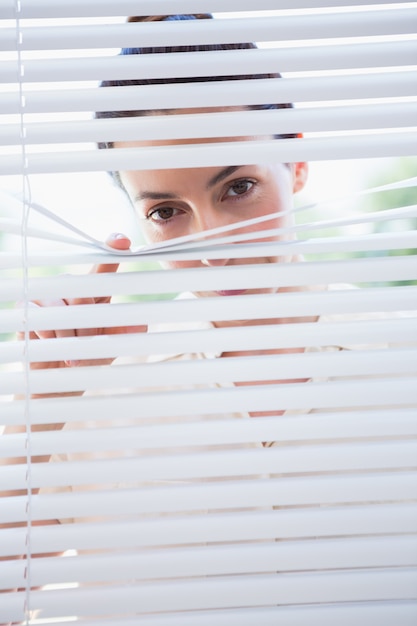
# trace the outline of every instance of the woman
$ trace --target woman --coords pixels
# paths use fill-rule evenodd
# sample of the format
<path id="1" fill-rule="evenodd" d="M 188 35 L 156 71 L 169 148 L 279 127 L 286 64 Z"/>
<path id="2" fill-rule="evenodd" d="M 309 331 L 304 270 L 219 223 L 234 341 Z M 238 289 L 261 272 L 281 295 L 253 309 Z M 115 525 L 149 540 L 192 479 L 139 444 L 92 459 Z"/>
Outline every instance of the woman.
<path id="1" fill-rule="evenodd" d="M 128 195 L 140 219 L 146 241 L 151 244 L 186 235 L 195 235 L 217 227 L 237 225 L 235 231 L 253 233 L 252 241 L 256 241 L 260 231 L 266 228 L 281 229 L 293 225 L 292 207 L 293 195 L 304 187 L 307 177 L 307 163 L 276 163 L 264 165 L 252 164 L 241 166 L 191 168 L 176 170 L 123 171 L 115 173 L 114 177 Z M 168 268 L 265 264 L 300 261 L 298 257 L 265 256 L 247 259 L 224 258 L 195 261 L 173 261 L 166 264 Z M 193 360 L 302 352 L 310 350 L 299 346 L 290 348 L 249 351 L 223 351 L 219 353 L 185 353 L 156 357 L 151 360 Z M 112 334 L 148 331 L 145 326 L 130 327 L 77 329 L 33 333 L 31 339 Z M 213 327 L 269 325 L 274 326 L 304 322 L 322 322 L 323 318 L 310 317 L 294 318 L 277 317 L 273 319 L 212 320 Z M 213 291 L 197 291 L 190 297 L 243 297 L 253 294 L 277 294 L 304 289 L 300 287 L 278 287 Z M 131 456 L 138 453 L 136 449 L 132 451 L 126 450 L 56 455 L 50 459 L 42 456 L 38 461 L 62 462 Z M 100 118 L 191 113 L 207 113 L 229 109 L 197 109 L 103 112 L 96 115 Z M 233 48 L 253 48 L 251 43 L 235 46 L 197 46 L 186 48 L 126 49 L 121 54 L 145 54 Z M 280 404 L 278 392 L 275 410 L 226 413 L 219 417 L 226 419 L 287 415 L 293 413 Z M 308 383 L 308 379 L 276 379 L 272 371 L 270 379 L 263 381 L 231 380 L 229 384 L 240 385 L 294 383 Z M 97 361 L 33 363 L 33 369 L 74 367 L 97 364 Z M 107 303 L 111 297 L 63 300 L 52 303 L 60 306 Z M 129 239 L 121 234 L 110 235 L 107 243 L 116 250 L 127 250 L 130 245 Z M 125 86 L 168 82 L 185 82 L 182 78 L 169 80 L 106 82 L 102 86 Z M 238 227 L 238 222 L 277 213 L 281 214 L 254 227 Z M 104 145 L 100 148 L 120 149 L 141 147 L 145 143 L 137 140 Z M 208 15 L 192 16 L 166 16 L 147 18 L 143 20 L 210 19 Z M 106 483 L 97 487 L 128 489 L 135 484 L 135 475 L 129 482 Z M 96 273 L 116 272 L 119 264 L 101 264 L 91 270 Z M 252 442 L 235 447 L 257 448 L 276 446 L 280 442 Z M 110 425 L 107 421 L 104 427 L 128 426 L 118 414 Z M 95 485 L 61 487 L 57 490 L 96 489 Z M 176 146 L 186 142 L 182 140 L 166 140 L 163 145 Z M 85 424 L 70 423 L 63 427 L 80 429 L 87 428 Z M 42 429 L 60 429 L 64 425 L 57 423 L 43 426 Z M 207 419 L 202 407 L 202 415 L 192 415 L 192 421 Z M 328 346 L 317 350 L 342 350 L 343 346 Z M 287 108 L 288 104 L 266 106 L 266 108 Z M 211 143 L 212 139 L 197 139 L 198 143 Z M 109 505 L 108 516 L 118 516 Z M 205 80 L 198 77 L 187 82 L 201 82 Z M 235 137 L 232 141 L 239 142 L 248 137 Z M 151 486 L 161 482 L 151 478 L 149 482 Z M 227 80 L 233 77 L 218 77 L 211 80 Z M 38 307 L 52 304 L 35 302 Z M 242 76 L 256 80 L 261 76 Z M 149 332 L 156 332 L 160 329 L 154 326 Z M 175 480 L 161 481 L 172 485 Z M 133 425 L 142 424 L 139 417 Z M 134 442 L 135 447 L 140 449 L 140 442 Z M 253 477 L 250 466 L 246 472 Z M 145 456 L 154 451 L 145 450 Z M 93 426 L 99 428 L 102 424 L 97 423 Z M 138 17 L 129 21 L 141 21 Z M 255 105 L 250 108 L 265 108 Z M 111 362 L 102 360 L 102 365 Z M 198 450 L 205 451 L 201 445 Z"/>
<path id="2" fill-rule="evenodd" d="M 254 226 L 235 229 L 237 233 L 253 232 L 255 242 L 258 231 L 269 229 L 284 229 L 292 226 L 294 218 L 292 213 L 293 195 L 303 189 L 307 179 L 308 169 L 306 162 L 292 163 L 250 164 L 244 166 L 210 167 L 112 172 L 114 179 L 128 195 L 141 224 L 143 235 L 148 244 L 157 243 L 186 235 L 195 235 L 214 228 L 236 224 L 242 221 L 274 214 L 281 214 Z M 104 81 L 101 88 L 118 88 L 165 83 L 200 83 L 208 81 L 253 80 L 256 94 L 256 80 L 262 78 L 280 78 L 279 74 L 227 76 L 114 81 Z M 247 259 L 225 258 L 196 261 L 172 261 L 165 264 L 166 269 L 175 268 L 213 266 L 232 266 L 246 264 L 263 264 L 300 261 L 299 256 L 287 257 L 268 256 Z M 165 53 L 183 53 L 218 50 L 252 49 L 256 47 L 253 43 L 122 49 L 121 55 L 143 55 Z M 97 118 L 109 118 L 221 112 L 235 111 L 238 107 L 111 111 L 95 113 Z M 132 327 L 73 329 L 32 333 L 32 338 L 44 338 L 101 335 L 148 331 L 143 325 Z M 317 321 L 317 317 L 288 318 L 279 317 L 272 319 L 212 320 L 213 327 L 232 326 L 278 325 Z M 132 140 L 98 144 L 101 149 L 122 149 L 153 145 L 177 146 L 186 143 L 208 144 L 219 139 L 202 139 L 151 141 Z M 195 292 L 192 297 L 220 297 L 302 290 L 305 287 L 271 287 L 266 289 L 243 289 Z M 223 351 L 214 356 L 225 357 L 304 352 L 305 348 L 298 346 L 271 350 L 243 351 Z M 131 17 L 128 22 L 173 21 L 211 19 L 211 14 Z M 98 361 L 32 363 L 32 369 L 75 367 L 111 363 L 109 359 Z M 104 303 L 110 301 L 111 297 L 58 300 L 52 303 L 34 302 L 38 306 L 55 304 L 60 306 Z M 129 239 L 121 233 L 110 235 L 107 241 L 109 246 L 118 250 L 127 250 L 130 245 Z M 276 109 L 292 107 L 287 102 L 267 105 L 250 104 L 247 109 Z M 251 411 L 249 416 L 282 415 L 286 408 L 278 405 L 273 411 Z M 116 272 L 118 263 L 98 265 L 92 269 L 93 273 Z M 168 357 L 183 359 L 208 358 L 207 354 L 187 353 Z M 277 380 L 273 379 L 256 383 L 306 382 L 306 379 Z M 244 136 L 226 139 L 235 142 L 261 138 Z M 232 380 L 231 385 L 255 384 L 248 381 Z M 297 135 L 279 135 L 275 139 L 288 138 L 296 139 Z M 47 429 L 62 428 L 61 424 L 50 424 Z M 337 350 L 340 346 L 330 347 Z M 152 360 L 163 358 L 156 356 Z"/>
<path id="3" fill-rule="evenodd" d="M 257 232 L 265 229 L 284 228 L 293 225 L 292 207 L 293 194 L 301 190 L 307 181 L 307 163 L 275 163 L 263 165 L 193 168 L 173 170 L 134 171 L 112 172 L 114 179 L 126 191 L 139 218 L 146 241 L 151 244 L 186 235 L 197 234 L 216 227 L 230 225 L 245 220 L 279 212 L 284 214 L 252 227 L 239 228 L 238 232 Z M 127 87 L 139 85 L 179 83 L 270 78 L 280 78 L 279 74 L 252 75 L 115 81 L 103 81 L 102 87 Z M 128 55 L 188 52 L 214 50 L 251 49 L 257 47 L 251 43 L 123 49 L 120 54 Z M 98 112 L 96 118 L 108 118 L 220 112 L 239 110 L 238 106 L 217 108 L 138 110 Z M 196 262 L 182 261 L 166 263 L 168 268 L 270 263 L 301 259 L 295 258 L 259 257 L 250 259 L 209 259 Z M 33 336 L 43 338 L 147 331 L 144 326 L 138 327 L 40 332 Z M 171 140 L 150 142 L 132 141 L 98 144 L 101 149 L 133 148 L 145 145 L 175 145 L 220 141 L 215 139 Z M 128 22 L 173 21 L 211 19 L 209 14 L 188 15 L 131 17 Z M 271 288 L 251 290 L 233 290 L 195 293 L 195 297 L 237 295 L 254 293 L 277 292 L 290 289 Z M 288 320 L 281 318 L 268 320 L 213 321 L 214 326 L 266 324 L 281 324 Z M 130 245 L 129 239 L 121 234 L 112 234 L 106 243 L 118 250 L 127 250 Z M 110 299 L 83 299 L 58 301 L 58 305 L 102 303 Z M 266 105 L 250 105 L 247 109 L 275 109 L 292 107 L 287 103 Z M 118 264 L 96 266 L 92 272 L 117 272 Z M 52 367 L 75 366 L 79 364 L 73 361 L 65 363 L 57 362 L 48 365 Z M 244 136 L 226 139 L 230 142 L 260 138 Z M 277 139 L 297 136 L 288 134 L 276 136 Z M 232 356 L 234 352 L 222 352 L 221 357 Z M 315 321 L 311 318 L 301 318 L 296 321 Z M 83 361 L 82 365 L 89 365 L 89 361 Z M 35 368 L 45 366 L 34 364 Z"/>

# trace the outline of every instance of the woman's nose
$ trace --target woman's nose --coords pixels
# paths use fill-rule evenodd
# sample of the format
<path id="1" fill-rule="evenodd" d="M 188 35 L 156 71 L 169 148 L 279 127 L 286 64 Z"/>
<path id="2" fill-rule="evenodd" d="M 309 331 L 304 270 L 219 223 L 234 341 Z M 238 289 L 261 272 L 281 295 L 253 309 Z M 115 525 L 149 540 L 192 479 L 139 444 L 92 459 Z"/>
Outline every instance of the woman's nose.
<path id="1" fill-rule="evenodd" d="M 227 225 L 226 219 L 209 205 L 203 207 L 199 207 L 199 210 L 195 212 L 195 230 L 201 233 L 218 227 Z M 201 263 L 206 266 L 217 267 L 224 266 L 228 263 L 229 259 L 201 259 Z"/>

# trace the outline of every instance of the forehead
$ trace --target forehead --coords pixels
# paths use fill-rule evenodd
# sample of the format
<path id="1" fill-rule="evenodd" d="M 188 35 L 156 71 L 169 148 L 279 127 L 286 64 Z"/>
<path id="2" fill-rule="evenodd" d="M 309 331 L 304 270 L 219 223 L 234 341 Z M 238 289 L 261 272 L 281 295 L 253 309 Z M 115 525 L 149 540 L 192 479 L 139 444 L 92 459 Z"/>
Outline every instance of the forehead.
<path id="1" fill-rule="evenodd" d="M 159 187 L 168 181 L 177 179 L 183 183 L 186 177 L 196 180 L 209 179 L 225 167 L 209 167 L 154 170 L 131 171 L 119 172 L 119 178 L 123 179 L 123 183 L 127 188 L 126 181 L 137 188 L 150 183 L 155 187 Z M 253 136 L 245 135 L 243 136 L 208 137 L 169 138 L 161 139 L 118 141 L 113 143 L 113 148 L 129 148 L 191 145 L 260 140 L 268 138 L 264 136 Z M 193 108 L 169 109 L 144 112 L 140 117 L 153 117 L 187 115 L 236 112 L 246 110 L 250 107 L 240 106 L 229 106 L 225 107 L 205 107 Z"/>
<path id="2" fill-rule="evenodd" d="M 247 111 L 247 107 L 201 107 L 199 108 L 189 108 L 149 111 L 142 111 L 130 116 L 130 128 L 134 117 L 139 118 L 134 133 L 134 140 L 123 140 L 112 143 L 112 148 L 184 145 L 188 145 L 207 143 L 216 143 L 265 139 L 272 137 L 245 134 L 241 136 L 236 135 L 236 124 L 229 124 L 229 118 L 222 118 L 221 123 L 222 131 L 218 132 L 223 136 L 216 136 L 216 119 L 209 120 L 210 114 L 227 114 Z M 176 121 L 169 119 L 177 116 L 183 118 Z M 194 118 L 195 115 L 204 117 Z M 146 122 L 147 118 L 153 121 Z M 243 126 L 243 121 L 238 126 Z"/>
<path id="3" fill-rule="evenodd" d="M 193 193 L 198 190 L 200 194 L 211 190 L 224 181 L 235 174 L 237 177 L 244 174 L 250 166 L 216 166 L 212 167 L 154 170 L 137 170 L 120 172 L 122 182 L 129 194 L 134 196 L 135 201 L 159 199 L 163 196 L 167 199 L 177 198 L 189 192 Z"/>

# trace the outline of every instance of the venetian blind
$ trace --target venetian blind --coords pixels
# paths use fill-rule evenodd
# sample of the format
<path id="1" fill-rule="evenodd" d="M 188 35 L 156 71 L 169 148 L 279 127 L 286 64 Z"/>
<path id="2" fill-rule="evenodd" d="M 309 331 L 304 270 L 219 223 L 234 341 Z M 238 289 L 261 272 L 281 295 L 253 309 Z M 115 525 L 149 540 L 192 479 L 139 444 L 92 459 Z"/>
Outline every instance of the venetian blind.
<path id="1" fill-rule="evenodd" d="M 0 100 L 1 173 L 21 178 L 21 194 L 2 193 L 1 230 L 19 246 L 1 252 L 1 425 L 6 430 L 0 440 L 0 623 L 171 626 L 177 625 L 328 624 L 411 626 L 417 620 L 416 264 L 415 202 L 370 202 L 416 188 L 414 176 L 387 179 L 377 190 L 352 195 L 347 210 L 340 198 L 297 209 L 295 226 L 272 230 L 269 217 L 243 223 L 257 228 L 257 236 L 229 226 L 159 245 L 134 244 L 130 253 L 116 254 L 96 236 L 38 204 L 30 183 L 38 175 L 80 172 L 159 169 L 416 156 L 417 87 L 416 2 L 241 0 L 65 1 L 11 0 L 0 3 L 2 57 L 0 73 L 4 87 Z M 145 55 L 117 55 L 119 47 L 160 45 L 171 46 L 250 41 L 274 45 L 250 49 Z M 174 14 L 192 11 L 229 12 L 212 20 L 125 23 L 125 15 Z M 90 112 L 162 108 L 188 110 L 185 114 L 95 120 Z M 99 88 L 99 80 L 165 79 L 183 77 L 184 83 Z M 88 336 L 89 329 L 149 325 L 149 332 Z M 95 142 L 160 141 L 162 145 L 98 150 Z M 57 299 L 104 298 L 101 303 L 57 307 Z M 57 250 L 31 249 L 32 240 L 58 241 Z M 119 272 L 89 272 L 93 264 L 120 264 Z M 230 79 L 236 76 L 279 72 L 284 78 Z M 252 106 L 289 102 L 294 108 L 248 110 Z M 200 265 L 199 260 L 234 259 L 224 267 Z M 35 340 L 33 333 L 52 329 L 63 336 Z M 188 262 L 189 267 L 161 269 L 172 262 Z M 224 295 L 196 298 L 190 294 L 203 291 Z M 254 321 L 248 326 L 224 324 L 242 319 Z M 252 294 L 231 295 L 230 291 L 249 289 Z M 182 145 L 163 145 L 168 140 L 183 140 Z M 64 360 L 79 366 L 55 367 Z M 203 81 L 213 75 L 230 80 Z M 79 336 L 64 336 L 75 327 Z M 186 82 L 197 75 L 203 82 Z"/>

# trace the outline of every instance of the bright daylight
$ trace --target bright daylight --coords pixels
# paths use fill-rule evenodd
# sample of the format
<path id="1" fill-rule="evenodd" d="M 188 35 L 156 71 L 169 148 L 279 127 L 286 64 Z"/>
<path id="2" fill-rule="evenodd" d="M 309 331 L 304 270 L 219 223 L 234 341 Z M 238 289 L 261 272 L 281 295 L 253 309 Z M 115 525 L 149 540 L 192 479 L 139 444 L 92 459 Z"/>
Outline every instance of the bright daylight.
<path id="1" fill-rule="evenodd" d="M 21 0 L 0 5 L 0 626 L 134 626 L 414 626 L 417 622 L 417 200 L 417 3 L 370 0 L 111 0 Z"/>

